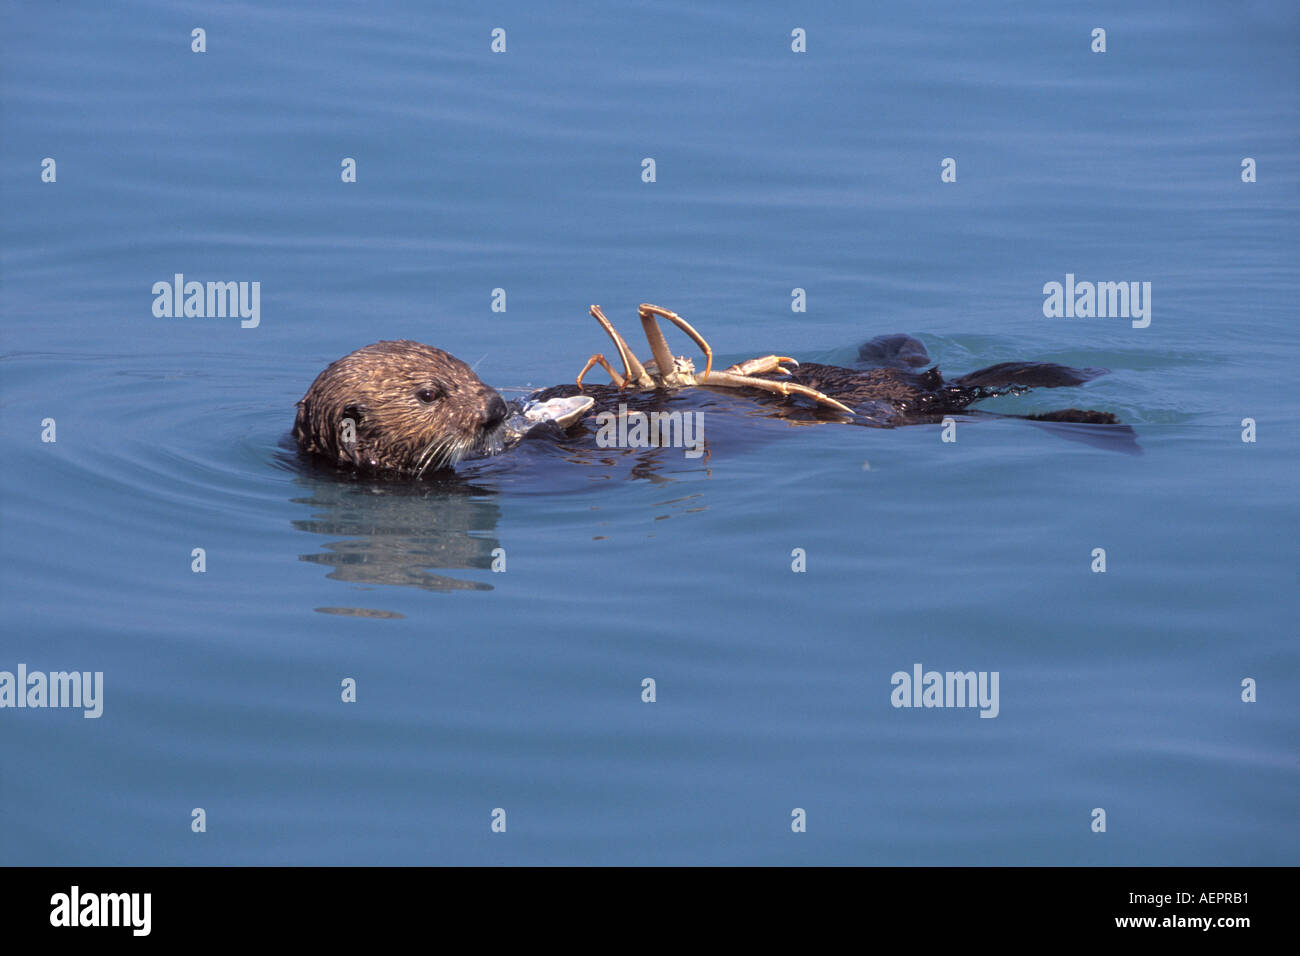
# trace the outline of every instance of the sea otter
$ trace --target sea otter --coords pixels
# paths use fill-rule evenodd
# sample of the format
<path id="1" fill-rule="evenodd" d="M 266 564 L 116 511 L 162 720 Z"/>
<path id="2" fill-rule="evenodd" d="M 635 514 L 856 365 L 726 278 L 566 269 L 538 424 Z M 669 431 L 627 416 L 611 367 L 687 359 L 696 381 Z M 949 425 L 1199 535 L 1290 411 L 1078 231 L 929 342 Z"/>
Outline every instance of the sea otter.
<path id="1" fill-rule="evenodd" d="M 508 403 L 463 362 L 442 350 L 409 340 L 376 342 L 337 360 L 320 373 L 298 404 L 294 435 L 302 451 L 360 473 L 415 477 L 453 468 L 459 461 L 497 454 L 522 437 L 563 429 L 589 413 L 613 409 L 632 398 L 627 380 L 618 385 L 566 384 L 533 392 L 525 401 Z M 886 427 L 935 422 L 984 398 L 1024 392 L 1031 388 L 1079 385 L 1106 372 L 1103 368 L 1076 369 L 1051 363 L 1005 362 L 948 381 L 931 362 L 922 343 L 908 335 L 882 336 L 862 346 L 857 368 L 792 361 L 751 360 L 713 376 L 730 375 L 729 389 L 742 388 L 784 418 Z M 1116 425 L 1118 421 L 1111 413 L 1073 409 L 1022 417 L 1037 421 Z M 637 363 L 636 368 L 658 376 L 654 362 Z M 710 388 L 706 376 L 695 376 L 697 387 Z M 678 358 L 679 368 L 693 370 L 690 361 Z"/>
<path id="2" fill-rule="evenodd" d="M 503 425 L 510 411 L 503 397 L 480 380 L 468 365 L 443 350 L 409 340 L 376 342 L 340 358 L 322 371 L 297 405 L 294 435 L 302 451 L 363 472 L 416 475 L 448 468 L 465 458 L 494 454 L 502 449 Z"/>

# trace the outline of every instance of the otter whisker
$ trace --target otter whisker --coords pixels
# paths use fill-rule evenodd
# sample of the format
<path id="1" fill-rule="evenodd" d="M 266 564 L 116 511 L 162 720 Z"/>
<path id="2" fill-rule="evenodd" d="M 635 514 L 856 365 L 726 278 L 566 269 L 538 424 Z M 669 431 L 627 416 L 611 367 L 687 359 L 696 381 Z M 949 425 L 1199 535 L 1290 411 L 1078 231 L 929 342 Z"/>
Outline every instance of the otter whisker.
<path id="1" fill-rule="evenodd" d="M 462 436 L 450 443 L 442 460 L 441 467 L 452 467 L 463 459 L 471 440 Z"/>
<path id="2" fill-rule="evenodd" d="M 426 455 L 420 458 L 416 472 L 416 477 L 422 477 L 426 470 L 433 466 L 437 470 L 453 466 L 458 462 L 463 455 L 464 438 L 452 435 L 432 442 Z"/>
<path id="3" fill-rule="evenodd" d="M 412 469 L 417 475 L 422 474 L 422 470 L 430 456 L 432 455 L 434 447 L 440 439 L 435 437 L 418 452 L 414 457 L 414 461 Z"/>
<path id="4" fill-rule="evenodd" d="M 425 471 L 436 459 L 446 444 L 447 439 L 440 436 L 432 440 L 423 452 L 417 457 L 415 472 L 417 477 L 422 477 Z"/>

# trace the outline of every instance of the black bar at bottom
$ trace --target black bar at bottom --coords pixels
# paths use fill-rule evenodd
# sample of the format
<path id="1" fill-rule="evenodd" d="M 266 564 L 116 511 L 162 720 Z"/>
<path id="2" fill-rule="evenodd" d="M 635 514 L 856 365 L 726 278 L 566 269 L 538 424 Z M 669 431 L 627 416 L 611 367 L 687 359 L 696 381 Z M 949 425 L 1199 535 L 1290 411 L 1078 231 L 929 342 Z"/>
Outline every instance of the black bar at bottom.
<path id="1" fill-rule="evenodd" d="M 841 925 L 855 928 L 855 939 L 882 929 L 905 930 L 924 946 L 943 941 L 1091 938 L 1186 941 L 1197 938 L 1230 945 L 1260 931 L 1284 931 L 1287 921 L 1279 912 L 1295 874 L 1288 868 L 731 868 L 723 869 L 103 868 L 0 868 L 0 921 L 7 942 L 30 937 L 86 943 L 137 938 L 199 943 L 291 940 L 297 947 L 317 940 L 332 947 L 352 939 L 370 942 L 419 929 L 467 929 L 498 942 L 502 932 L 545 933 L 561 926 L 576 940 L 602 927 L 625 925 L 629 944 L 644 933 L 647 946 L 667 945 L 683 937 L 661 935 L 676 923 L 694 923 L 739 936 L 781 929 L 816 934 Z"/>

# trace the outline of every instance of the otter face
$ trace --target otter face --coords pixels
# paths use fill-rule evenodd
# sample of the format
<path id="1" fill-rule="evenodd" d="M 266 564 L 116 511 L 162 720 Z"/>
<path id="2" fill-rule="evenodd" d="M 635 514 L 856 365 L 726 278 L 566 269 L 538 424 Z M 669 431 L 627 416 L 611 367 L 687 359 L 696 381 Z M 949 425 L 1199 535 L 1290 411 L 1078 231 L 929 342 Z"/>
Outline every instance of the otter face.
<path id="1" fill-rule="evenodd" d="M 294 435 L 303 450 L 364 471 L 417 476 L 454 466 L 459 460 L 498 452 L 502 445 L 502 426 L 509 410 L 499 394 L 483 383 L 466 364 L 444 351 L 412 341 L 383 341 L 364 347 L 332 363 L 320 374 L 297 405 Z"/>

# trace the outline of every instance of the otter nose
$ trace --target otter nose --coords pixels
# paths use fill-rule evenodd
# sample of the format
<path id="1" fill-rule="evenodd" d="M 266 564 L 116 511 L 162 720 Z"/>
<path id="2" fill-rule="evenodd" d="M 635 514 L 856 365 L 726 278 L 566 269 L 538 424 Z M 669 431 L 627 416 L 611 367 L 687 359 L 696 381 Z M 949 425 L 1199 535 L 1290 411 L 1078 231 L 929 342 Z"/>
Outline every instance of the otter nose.
<path id="1" fill-rule="evenodd" d="M 501 396 L 494 394 L 487 403 L 484 413 L 484 427 L 490 427 L 494 426 L 505 420 L 508 414 L 508 408 Z"/>

